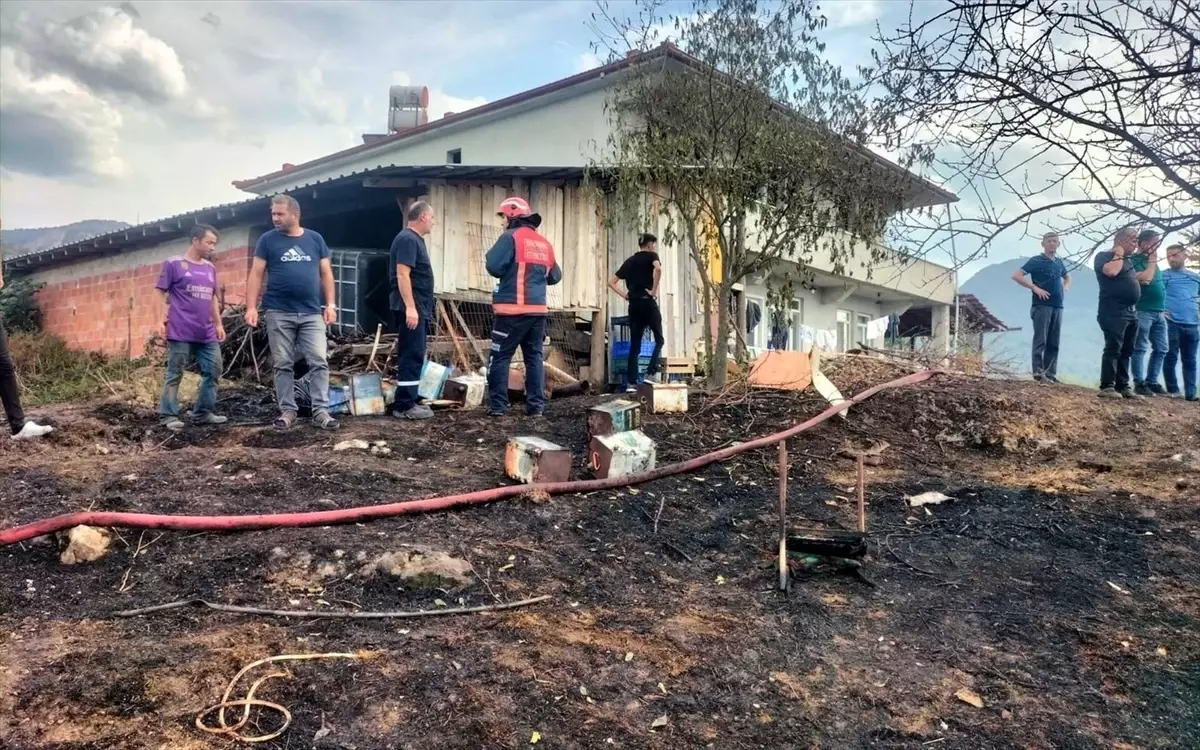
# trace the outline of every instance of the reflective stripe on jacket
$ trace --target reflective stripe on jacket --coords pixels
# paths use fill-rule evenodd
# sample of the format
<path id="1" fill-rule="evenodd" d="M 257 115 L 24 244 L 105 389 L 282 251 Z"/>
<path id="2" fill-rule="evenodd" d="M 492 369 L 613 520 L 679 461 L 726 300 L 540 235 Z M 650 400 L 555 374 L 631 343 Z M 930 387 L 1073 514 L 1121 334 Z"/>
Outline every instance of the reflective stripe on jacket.
<path id="1" fill-rule="evenodd" d="M 546 300 L 548 286 L 560 283 L 563 274 L 556 262 L 554 248 L 546 238 L 529 226 L 517 226 L 503 232 L 486 256 L 486 268 L 489 274 L 499 280 L 493 294 L 493 311 L 499 315 L 544 314 L 548 312 Z"/>

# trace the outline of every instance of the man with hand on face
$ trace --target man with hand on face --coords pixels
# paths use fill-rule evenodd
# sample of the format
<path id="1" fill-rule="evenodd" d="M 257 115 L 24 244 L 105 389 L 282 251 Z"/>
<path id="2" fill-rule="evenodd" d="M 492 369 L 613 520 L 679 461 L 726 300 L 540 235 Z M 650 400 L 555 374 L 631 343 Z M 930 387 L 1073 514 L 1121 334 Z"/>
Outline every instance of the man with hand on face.
<path id="1" fill-rule="evenodd" d="M 1031 369 L 1034 380 L 1057 383 L 1056 373 L 1059 350 L 1064 294 L 1070 289 L 1071 279 L 1064 263 L 1057 255 L 1060 242 L 1057 232 L 1047 232 L 1042 239 L 1043 253 L 1030 259 L 1012 275 L 1015 282 L 1032 291 L 1031 316 L 1033 327 L 1032 364 Z"/>
<path id="2" fill-rule="evenodd" d="M 1099 288 L 1098 311 L 1097 319 L 1103 333 L 1105 342 L 1102 355 L 1099 396 L 1105 398 L 1141 398 L 1130 389 L 1130 364 L 1137 332 L 1137 321 L 1135 306 L 1140 298 L 1141 288 L 1129 258 L 1137 244 L 1135 228 L 1127 227 L 1117 232 L 1112 250 L 1098 253 L 1093 262 Z"/>
<path id="3" fill-rule="evenodd" d="M 156 287 L 161 296 L 164 308 L 158 333 L 167 343 L 167 370 L 160 402 L 160 413 L 163 425 L 174 432 L 185 428 L 179 417 L 178 389 L 189 361 L 195 358 L 203 379 L 191 415 L 197 424 L 223 425 L 228 419 L 215 413 L 218 382 L 223 368 L 219 342 L 224 341 L 226 335 L 222 323 L 217 289 L 216 270 L 211 260 L 218 241 L 217 230 L 210 226 L 199 223 L 191 232 L 191 243 L 184 256 L 165 261 Z"/>
<path id="4" fill-rule="evenodd" d="M 1200 346 L 1200 274 L 1185 267 L 1190 254 L 1185 246 L 1178 244 L 1167 247 L 1168 269 L 1162 273 L 1165 295 L 1168 336 L 1168 351 L 1164 363 L 1164 375 L 1168 396 L 1180 397 L 1179 384 L 1176 373 L 1176 365 L 1182 359 L 1183 396 L 1190 402 L 1200 401 L 1197 391 L 1198 369 L 1197 359 Z"/>
<path id="5" fill-rule="evenodd" d="M 391 284 L 390 306 L 393 312 L 397 334 L 395 353 L 396 357 L 396 392 L 392 414 L 398 418 L 421 420 L 430 418 L 434 415 L 430 407 L 418 403 L 418 388 L 426 355 L 428 322 L 432 316 L 435 289 L 433 270 L 424 239 L 432 230 L 435 219 L 431 206 L 423 201 L 416 201 L 406 211 L 407 226 L 395 237 L 391 246 L 389 271 Z"/>
<path id="6" fill-rule="evenodd" d="M 1135 393 L 1145 396 L 1166 394 L 1166 389 L 1158 382 L 1168 347 L 1168 340 L 1165 317 L 1165 291 L 1158 263 L 1158 249 L 1162 239 L 1158 232 L 1148 229 L 1139 233 L 1137 240 L 1137 252 L 1130 256 L 1130 261 L 1141 287 L 1141 295 L 1136 306 L 1138 329 L 1131 364 Z"/>
<path id="7" fill-rule="evenodd" d="M 300 227 L 300 206 L 293 197 L 277 194 L 271 200 L 271 217 L 275 228 L 264 233 L 257 243 L 247 285 L 246 323 L 253 329 L 258 323 L 258 298 L 266 274 L 266 290 L 262 299 L 273 366 L 276 395 L 281 414 L 272 425 L 279 430 L 290 429 L 297 417 L 293 366 L 297 353 L 305 359 L 309 373 L 309 391 L 312 407 L 312 426 L 326 430 L 337 430 L 341 424 L 329 414 L 329 380 L 326 327 L 337 320 L 333 274 L 328 246 L 320 233 Z"/>

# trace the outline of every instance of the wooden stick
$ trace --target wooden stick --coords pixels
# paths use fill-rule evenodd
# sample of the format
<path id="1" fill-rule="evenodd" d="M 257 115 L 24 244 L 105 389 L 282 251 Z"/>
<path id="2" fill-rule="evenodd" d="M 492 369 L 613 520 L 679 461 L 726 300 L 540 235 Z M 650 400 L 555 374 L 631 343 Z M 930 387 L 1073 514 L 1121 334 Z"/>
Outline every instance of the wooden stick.
<path id="1" fill-rule="evenodd" d="M 858 497 L 857 495 L 858 521 L 859 531 L 865 533 L 866 529 L 865 508 L 865 466 L 863 454 L 859 453 L 857 460 Z"/>
<path id="2" fill-rule="evenodd" d="M 456 355 L 459 359 L 459 364 L 463 367 L 462 372 L 470 372 L 471 368 L 471 364 L 462 345 L 461 341 L 450 321 L 444 302 L 439 299 L 437 304 L 441 319 L 451 337 Z"/>
<path id="3" fill-rule="evenodd" d="M 479 341 L 475 338 L 460 311 L 458 307 L 457 301 L 451 300 L 449 304 L 450 310 L 458 324 L 462 329 L 466 338 L 473 348 L 479 358 L 482 365 L 486 366 L 488 362 L 488 357 Z"/>
<path id="4" fill-rule="evenodd" d="M 334 612 L 291 610 L 277 610 L 215 603 L 204 600 L 183 600 L 137 609 L 121 611 L 112 614 L 116 617 L 134 617 L 192 606 L 198 606 L 217 611 L 278 617 L 296 617 L 308 619 L 400 619 L 463 614 L 496 611 L 517 608 L 550 600 L 550 594 L 522 600 L 500 604 L 421 611 L 386 611 Z"/>
<path id="5" fill-rule="evenodd" d="M 383 326 L 381 322 L 380 324 L 378 324 L 366 369 L 369 371 L 373 368 L 376 355 L 380 342 Z"/>
<path id="6" fill-rule="evenodd" d="M 789 578 L 789 570 L 787 560 L 787 496 L 788 470 L 789 466 L 786 440 L 780 440 L 779 445 L 779 557 L 778 561 L 779 589 L 785 592 L 788 588 Z"/>

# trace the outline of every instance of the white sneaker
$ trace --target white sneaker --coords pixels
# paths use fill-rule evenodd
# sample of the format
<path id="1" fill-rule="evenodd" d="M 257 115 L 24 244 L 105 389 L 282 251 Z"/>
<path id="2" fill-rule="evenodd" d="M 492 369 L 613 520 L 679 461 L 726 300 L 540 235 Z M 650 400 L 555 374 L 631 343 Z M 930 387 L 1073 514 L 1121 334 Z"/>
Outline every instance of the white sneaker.
<path id="1" fill-rule="evenodd" d="M 32 421 L 27 421 L 19 432 L 13 436 L 13 440 L 25 440 L 38 438 L 48 434 L 55 429 L 49 426 L 40 425 Z"/>

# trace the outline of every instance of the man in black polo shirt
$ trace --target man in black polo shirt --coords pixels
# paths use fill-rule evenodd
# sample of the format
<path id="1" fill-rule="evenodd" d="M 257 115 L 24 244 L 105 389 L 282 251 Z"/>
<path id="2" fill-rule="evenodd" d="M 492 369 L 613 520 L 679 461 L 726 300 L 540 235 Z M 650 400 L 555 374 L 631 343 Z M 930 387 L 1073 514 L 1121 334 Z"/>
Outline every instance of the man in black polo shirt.
<path id="1" fill-rule="evenodd" d="M 638 238 L 639 251 L 627 258 L 609 281 L 609 287 L 629 302 L 629 324 L 631 331 L 630 351 L 628 356 L 626 374 L 629 390 L 635 390 L 638 380 L 638 362 L 642 337 L 647 329 L 651 330 L 655 345 L 646 373 L 645 380 L 653 382 L 659 381 L 657 373 L 664 342 L 661 313 L 657 303 L 662 272 L 662 265 L 657 252 L 657 237 L 646 232 Z M 625 282 L 626 290 L 622 291 L 620 287 L 621 280 Z"/>
<path id="2" fill-rule="evenodd" d="M 1104 335 L 1105 343 L 1101 363 L 1100 396 L 1107 398 L 1140 398 L 1130 389 L 1130 362 L 1135 344 L 1138 326 L 1135 307 L 1141 295 L 1141 286 L 1128 256 L 1136 249 L 1137 229 L 1128 226 L 1117 233 L 1112 250 L 1098 253 L 1093 261 L 1099 287 L 1098 322 Z"/>
<path id="3" fill-rule="evenodd" d="M 431 418 L 434 414 L 428 406 L 418 403 L 418 388 L 426 355 L 428 323 L 433 313 L 435 285 L 431 261 L 423 238 L 432 231 L 435 221 L 433 210 L 427 202 L 417 201 L 408 208 L 406 214 L 408 225 L 394 238 L 390 251 L 390 306 L 394 316 L 397 335 L 395 350 L 396 368 L 396 389 L 393 411 L 395 417 L 418 420 Z"/>
<path id="4" fill-rule="evenodd" d="M 1060 339 L 1064 293 L 1070 289 L 1071 279 L 1064 263 L 1057 255 L 1060 242 L 1057 232 L 1049 232 L 1044 235 L 1042 241 L 1043 253 L 1028 260 L 1013 276 L 1014 281 L 1032 291 L 1031 316 L 1033 327 L 1032 364 L 1031 369 L 1034 380 L 1055 383 Z"/>

